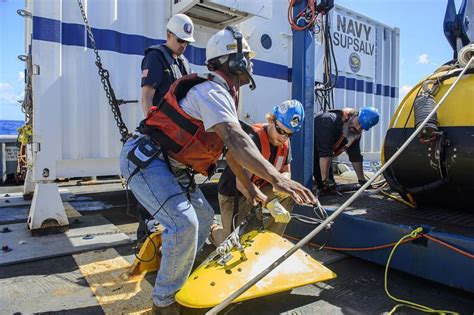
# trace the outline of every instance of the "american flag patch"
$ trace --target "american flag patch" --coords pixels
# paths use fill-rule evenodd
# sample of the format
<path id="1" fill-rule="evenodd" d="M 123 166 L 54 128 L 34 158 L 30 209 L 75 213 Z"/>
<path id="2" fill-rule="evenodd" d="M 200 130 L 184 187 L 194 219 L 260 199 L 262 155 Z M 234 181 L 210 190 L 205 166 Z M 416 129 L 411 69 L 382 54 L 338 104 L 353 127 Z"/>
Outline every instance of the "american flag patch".
<path id="1" fill-rule="evenodd" d="M 149 69 L 144 69 L 142 72 L 142 78 L 146 78 L 148 74 Z"/>

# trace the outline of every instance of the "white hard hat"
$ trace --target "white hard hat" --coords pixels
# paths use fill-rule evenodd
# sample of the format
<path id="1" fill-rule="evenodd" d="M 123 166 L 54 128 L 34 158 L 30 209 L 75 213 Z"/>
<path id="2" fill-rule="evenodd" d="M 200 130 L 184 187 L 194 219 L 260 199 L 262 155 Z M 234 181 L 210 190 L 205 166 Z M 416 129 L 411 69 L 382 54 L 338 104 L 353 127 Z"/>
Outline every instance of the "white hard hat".
<path id="1" fill-rule="evenodd" d="M 189 17 L 184 14 L 176 14 L 168 21 L 167 25 L 167 29 L 181 39 L 190 42 L 194 42 L 195 40 L 193 36 L 194 26 L 192 21 Z"/>
<path id="2" fill-rule="evenodd" d="M 219 57 L 227 55 L 234 53 L 237 53 L 237 41 L 234 37 L 233 33 L 229 29 L 225 29 L 218 32 L 211 37 L 208 42 L 206 48 L 206 64 L 210 60 Z M 249 53 L 250 58 L 254 58 L 257 54 L 253 51 L 252 51 L 248 43 L 244 37 L 242 37 L 242 49 L 243 53 Z"/>

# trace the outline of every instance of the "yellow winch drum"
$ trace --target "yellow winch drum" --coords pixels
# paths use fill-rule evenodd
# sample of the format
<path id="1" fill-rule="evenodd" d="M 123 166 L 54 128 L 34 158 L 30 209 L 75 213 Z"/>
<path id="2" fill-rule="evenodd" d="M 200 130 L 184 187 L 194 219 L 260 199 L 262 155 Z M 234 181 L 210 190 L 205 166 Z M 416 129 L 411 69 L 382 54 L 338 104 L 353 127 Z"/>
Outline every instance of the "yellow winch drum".
<path id="1" fill-rule="evenodd" d="M 431 204 L 444 205 L 452 207 L 466 207 L 473 204 L 469 197 L 474 195 L 474 69 L 467 69 L 465 74 L 423 130 L 409 145 L 394 163 L 385 171 L 384 175 L 390 186 L 408 201 L 410 195 L 414 198 L 417 204 Z M 387 161 L 408 138 L 445 94 L 462 70 L 456 64 L 443 66 L 430 76 L 422 81 L 409 92 L 399 105 L 392 119 L 385 140 L 382 157 L 383 161 Z"/>

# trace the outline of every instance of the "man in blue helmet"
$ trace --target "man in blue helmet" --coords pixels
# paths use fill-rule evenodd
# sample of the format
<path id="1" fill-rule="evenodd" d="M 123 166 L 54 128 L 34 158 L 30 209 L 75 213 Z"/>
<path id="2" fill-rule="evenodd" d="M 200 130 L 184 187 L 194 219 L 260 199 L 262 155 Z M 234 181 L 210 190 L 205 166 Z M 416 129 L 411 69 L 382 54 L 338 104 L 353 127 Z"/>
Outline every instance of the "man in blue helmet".
<path id="1" fill-rule="evenodd" d="M 272 217 L 266 225 L 267 229 L 282 236 L 290 217 L 290 213 L 295 203 L 290 196 L 276 193 L 268 182 L 240 167 L 242 171 L 246 173 L 247 182 L 243 183 L 238 180 L 229 165 L 221 175 L 218 186 L 218 197 L 223 228 L 222 234 L 212 233 L 213 237 L 220 235 L 219 239 L 212 239 L 214 244 L 218 244 L 232 232 L 232 222 L 234 215 L 238 214 L 235 223 L 235 227 L 244 219 L 254 205 L 255 197 L 264 203 L 268 201 L 278 200 L 283 207 L 278 211 L 274 211 L 268 206 Z M 291 178 L 290 172 L 291 154 L 289 137 L 300 130 L 304 120 L 304 108 L 298 100 L 287 100 L 278 105 L 274 106 L 272 113 L 267 114 L 267 124 L 253 124 L 249 130 L 249 135 L 265 158 L 286 177 Z M 230 165 L 236 164 L 234 157 L 228 154 L 226 158 Z M 215 225 L 216 229 L 221 228 Z"/>
<path id="2" fill-rule="evenodd" d="M 314 162 L 313 173 L 318 190 L 325 192 L 334 192 L 337 188 L 330 168 L 332 159 L 344 152 L 347 153 L 358 178 L 359 184 L 363 185 L 366 181 L 363 170 L 363 158 L 360 151 L 360 138 L 363 130 L 367 131 L 378 123 L 379 119 L 379 114 L 376 108 L 370 107 L 364 107 L 359 110 L 350 108 L 344 108 L 341 110 L 333 110 L 319 113 L 315 116 L 314 123 L 315 136 L 314 139 Z"/>

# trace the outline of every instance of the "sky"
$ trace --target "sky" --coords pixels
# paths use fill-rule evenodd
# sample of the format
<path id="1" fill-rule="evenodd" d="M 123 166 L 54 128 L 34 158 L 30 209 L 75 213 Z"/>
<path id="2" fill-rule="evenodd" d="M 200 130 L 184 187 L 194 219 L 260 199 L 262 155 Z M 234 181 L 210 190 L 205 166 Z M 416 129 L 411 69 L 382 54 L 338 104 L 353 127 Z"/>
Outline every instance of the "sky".
<path id="1" fill-rule="evenodd" d="M 422 78 L 444 63 L 452 58 L 452 50 L 444 36 L 443 29 L 443 21 L 447 0 L 334 0 L 339 4 L 379 21 L 387 25 L 400 28 L 400 99 Z M 16 10 L 24 7 L 24 0 L 0 0 L 0 120 L 23 120 L 23 114 L 17 101 L 22 99 L 24 94 L 24 63 L 17 59 L 18 55 L 24 54 L 24 18 L 17 15 Z M 456 9 L 458 10 L 462 0 L 456 0 Z M 52 0 L 35 0 L 39 1 L 54 1 Z"/>
<path id="2" fill-rule="evenodd" d="M 24 0 L 0 0 L 0 120 L 23 120 L 24 116 L 20 109 L 20 105 L 17 101 L 22 99 L 24 94 L 24 62 L 17 59 L 17 56 L 24 54 L 24 19 L 18 15 L 15 10 L 24 8 Z"/>
<path id="3" fill-rule="evenodd" d="M 399 70 L 400 74 L 399 89 L 400 101 L 423 77 L 432 72 L 439 66 L 452 59 L 454 53 L 443 33 L 443 21 L 448 0 L 335 0 L 336 3 L 372 18 L 389 26 L 400 28 L 400 65 Z M 457 13 L 461 4 L 462 0 L 455 0 Z"/>

